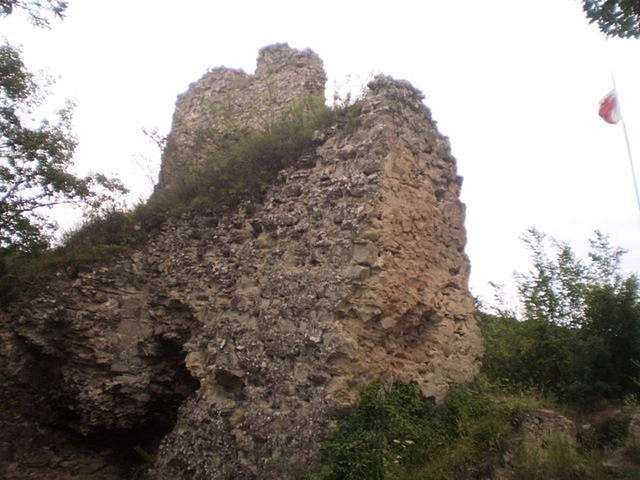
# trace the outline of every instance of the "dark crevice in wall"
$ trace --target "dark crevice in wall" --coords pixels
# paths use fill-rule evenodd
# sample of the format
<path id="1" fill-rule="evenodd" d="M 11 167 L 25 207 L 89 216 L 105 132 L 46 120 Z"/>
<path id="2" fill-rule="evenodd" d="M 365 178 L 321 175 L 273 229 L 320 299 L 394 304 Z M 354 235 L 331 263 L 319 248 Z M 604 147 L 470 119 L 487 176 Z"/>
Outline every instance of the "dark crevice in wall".
<path id="1" fill-rule="evenodd" d="M 157 338 L 158 354 L 154 359 L 148 359 L 157 367 L 148 392 L 151 397 L 148 403 L 145 416 L 132 422 L 136 427 L 117 430 L 83 424 L 74 392 L 65 391 L 64 370 L 70 367 L 67 360 L 48 355 L 31 345 L 23 345 L 25 362 L 18 378 L 2 379 L 4 387 L 0 393 L 0 401 L 3 407 L 0 414 L 3 430 L 0 434 L 0 478 L 14 479 L 23 478 L 124 478 L 137 478 L 137 474 L 151 464 L 161 439 L 174 427 L 180 405 L 199 388 L 199 382 L 190 375 L 184 363 L 185 355 L 181 344 L 171 339 Z"/>

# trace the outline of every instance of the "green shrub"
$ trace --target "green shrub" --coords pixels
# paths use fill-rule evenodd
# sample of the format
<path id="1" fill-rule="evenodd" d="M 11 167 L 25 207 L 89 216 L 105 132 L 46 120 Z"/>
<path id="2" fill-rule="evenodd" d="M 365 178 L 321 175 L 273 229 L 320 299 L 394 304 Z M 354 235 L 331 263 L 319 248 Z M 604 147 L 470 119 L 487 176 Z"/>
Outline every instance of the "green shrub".
<path id="1" fill-rule="evenodd" d="M 635 276 L 624 276 L 620 271 L 620 263 L 624 250 L 609 245 L 607 237 L 598 231 L 592 242 L 588 262 L 576 258 L 570 246 L 558 242 L 532 228 L 524 238 L 532 254 L 533 273 L 516 275 L 519 293 L 520 315 L 500 309 L 493 315 L 481 312 L 481 325 L 486 343 L 483 371 L 492 383 L 509 384 L 515 389 L 534 387 L 545 393 L 551 393 L 564 401 L 585 407 L 596 404 L 603 399 L 615 400 L 640 394 L 640 363 L 640 286 Z"/>
<path id="2" fill-rule="evenodd" d="M 583 450 L 595 450 L 600 452 L 604 452 L 613 448 L 619 447 L 625 444 L 629 438 L 630 434 L 630 417 L 625 415 L 617 415 L 606 418 L 591 429 L 579 432 L 579 439 Z"/>
<path id="3" fill-rule="evenodd" d="M 597 473 L 595 477 L 590 475 L 587 462 L 577 454 L 565 435 L 552 435 L 542 440 L 544 441 L 538 446 L 534 447 L 530 445 L 519 445 L 511 461 L 511 468 L 514 478 L 521 480 L 555 479 L 562 480 L 583 480 L 600 478 Z M 599 463 L 596 467 L 600 470 Z"/>
<path id="4" fill-rule="evenodd" d="M 463 478 L 479 466 L 486 467 L 499 460 L 506 452 L 511 434 L 517 427 L 521 411 L 512 403 L 496 402 L 484 395 L 472 393 L 467 387 L 453 386 L 444 402 L 438 405 L 423 397 L 416 385 L 393 385 L 373 383 L 362 390 L 360 399 L 351 413 L 338 420 L 336 427 L 322 444 L 322 469 L 309 477 L 314 480 L 397 479 L 407 480 L 449 478 Z"/>
<path id="5" fill-rule="evenodd" d="M 398 463 L 410 463 L 415 460 L 415 450 L 426 440 L 431 443 L 438 440 L 427 437 L 426 432 L 429 427 L 427 420 L 432 414 L 434 407 L 433 402 L 425 399 L 421 396 L 416 385 L 391 385 L 380 383 L 373 383 L 362 390 L 360 399 L 350 414 L 338 420 L 336 429 L 328 436 L 323 446 L 324 471 L 313 478 L 327 480 L 385 479 Z"/>
<path id="6" fill-rule="evenodd" d="M 166 204 L 170 198 L 172 203 L 187 208 L 203 208 L 207 206 L 234 206 L 239 199 L 246 198 L 259 201 L 281 169 L 294 164 L 313 144 L 313 135 L 316 130 L 325 128 L 336 119 L 337 111 L 328 108 L 320 97 L 311 97 L 293 106 L 283 120 L 273 124 L 264 132 L 250 131 L 228 140 L 212 149 L 202 165 L 195 168 L 186 175 L 168 192 L 160 192 L 156 195 L 168 197 L 162 200 Z"/>

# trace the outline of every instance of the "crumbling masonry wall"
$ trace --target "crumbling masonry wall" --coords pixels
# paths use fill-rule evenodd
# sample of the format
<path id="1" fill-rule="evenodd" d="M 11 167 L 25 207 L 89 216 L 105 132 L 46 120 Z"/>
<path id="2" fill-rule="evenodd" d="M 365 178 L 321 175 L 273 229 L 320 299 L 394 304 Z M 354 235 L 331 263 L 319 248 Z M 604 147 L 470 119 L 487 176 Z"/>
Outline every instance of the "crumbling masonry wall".
<path id="1" fill-rule="evenodd" d="M 159 180 L 159 188 L 170 188 L 196 166 L 201 165 L 209 152 L 222 146 L 248 130 L 263 131 L 284 117 L 293 106 L 312 97 L 324 98 L 326 78 L 322 60 L 311 50 L 298 51 L 285 45 L 275 45 L 261 49 L 255 73 L 250 75 L 240 70 L 221 67 L 213 69 L 189 87 L 188 91 L 178 97 L 172 128 L 163 157 Z"/>
<path id="2" fill-rule="evenodd" d="M 261 203 L 243 202 L 232 212 L 222 213 L 213 206 L 167 220 L 147 243 L 115 255 L 111 261 L 84 265 L 52 277 L 47 288 L 0 313 L 0 375 L 8 398 L 20 398 L 0 417 L 1 477 L 10 478 L 113 479 L 122 478 L 100 454 L 81 452 L 64 441 L 69 430 L 93 439 L 108 432 L 132 436 L 172 414 L 147 480 L 288 478 L 273 466 L 304 464 L 317 456 L 319 443 L 336 417 L 356 401 L 360 387 L 374 380 L 417 382 L 423 394 L 440 400 L 452 383 L 471 381 L 480 367 L 483 345 L 468 285 L 469 261 L 465 253 L 464 205 L 459 200 L 461 184 L 447 139 L 439 133 L 420 92 L 407 82 L 381 76 L 371 82 L 364 98 L 323 132 L 317 132 L 317 147 L 294 167 L 282 170 Z M 252 77 L 226 69 L 208 74 L 179 99 L 172 136 L 182 154 L 165 153 L 163 189 L 190 165 L 171 163 L 179 159 L 197 164 L 202 146 L 192 144 L 193 133 L 205 124 L 213 131 L 209 148 L 237 122 L 245 128 L 261 128 L 270 114 L 269 105 L 285 107 L 300 93 L 318 93 L 326 78 L 316 54 L 279 45 L 261 50 L 257 71 Z M 212 114 L 210 106 L 240 79 L 234 94 L 233 123 Z M 268 92 L 272 101 L 249 111 L 258 91 Z M 37 452 L 29 449 L 25 431 L 40 433 Z M 287 78 L 272 92 L 257 79 Z M 44 364 L 49 365 L 52 381 L 38 382 Z"/>

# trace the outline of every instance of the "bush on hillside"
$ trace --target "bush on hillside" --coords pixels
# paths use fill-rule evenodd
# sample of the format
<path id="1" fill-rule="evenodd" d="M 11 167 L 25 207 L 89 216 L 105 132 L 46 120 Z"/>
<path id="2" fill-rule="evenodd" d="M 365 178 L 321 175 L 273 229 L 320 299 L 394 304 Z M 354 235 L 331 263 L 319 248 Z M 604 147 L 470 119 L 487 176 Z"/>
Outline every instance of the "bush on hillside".
<path id="1" fill-rule="evenodd" d="M 588 261 L 577 259 L 568 245 L 559 243 L 532 229 L 525 239 L 532 253 L 534 269 L 530 274 L 518 276 L 519 287 L 520 315 L 501 311 L 496 314 L 480 312 L 481 324 L 486 343 L 483 371 L 492 382 L 517 387 L 533 387 L 574 404 L 587 405 L 601 399 L 619 399 L 640 394 L 640 363 L 640 309 L 638 281 L 635 276 L 625 276 L 619 271 L 623 250 L 610 246 L 606 237 L 598 232 L 591 242 L 592 248 Z M 555 255 L 549 256 L 549 243 Z"/>

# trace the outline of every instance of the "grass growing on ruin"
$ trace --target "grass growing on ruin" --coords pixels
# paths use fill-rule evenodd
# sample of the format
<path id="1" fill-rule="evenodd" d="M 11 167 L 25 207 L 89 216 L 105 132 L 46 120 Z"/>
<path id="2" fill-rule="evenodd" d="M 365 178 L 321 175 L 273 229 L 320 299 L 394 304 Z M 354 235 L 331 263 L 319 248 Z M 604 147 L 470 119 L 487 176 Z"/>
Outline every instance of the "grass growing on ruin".
<path id="1" fill-rule="evenodd" d="M 275 123 L 265 132 L 247 132 L 219 149 L 212 151 L 203 165 L 189 172 L 171 189 L 159 190 L 146 202 L 129 211 L 113 209 L 93 213 L 80 228 L 65 235 L 59 248 L 27 254 L 9 254 L 0 256 L 0 306 L 10 304 L 17 295 L 38 287 L 41 278 L 56 271 L 66 271 L 78 264 L 110 259 L 116 254 L 143 242 L 159 230 L 166 220 L 189 212 L 215 216 L 228 211 L 243 200 L 260 201 L 280 170 L 293 165 L 314 145 L 314 132 L 323 130 L 333 123 L 346 109 L 327 107 L 321 97 L 311 97 L 292 107 L 284 120 Z"/>
<path id="2" fill-rule="evenodd" d="M 286 167 L 291 166 L 313 146 L 314 132 L 327 128 L 336 118 L 337 110 L 329 108 L 321 97 L 310 97 L 293 106 L 283 120 L 270 126 L 266 132 L 250 131 L 210 152 L 203 165 L 195 168 L 188 172 L 168 191 L 158 193 L 155 201 L 167 208 L 173 205 L 182 208 L 209 209 L 222 206 L 234 206 L 241 199 L 259 200 L 273 182 L 279 171 Z"/>

